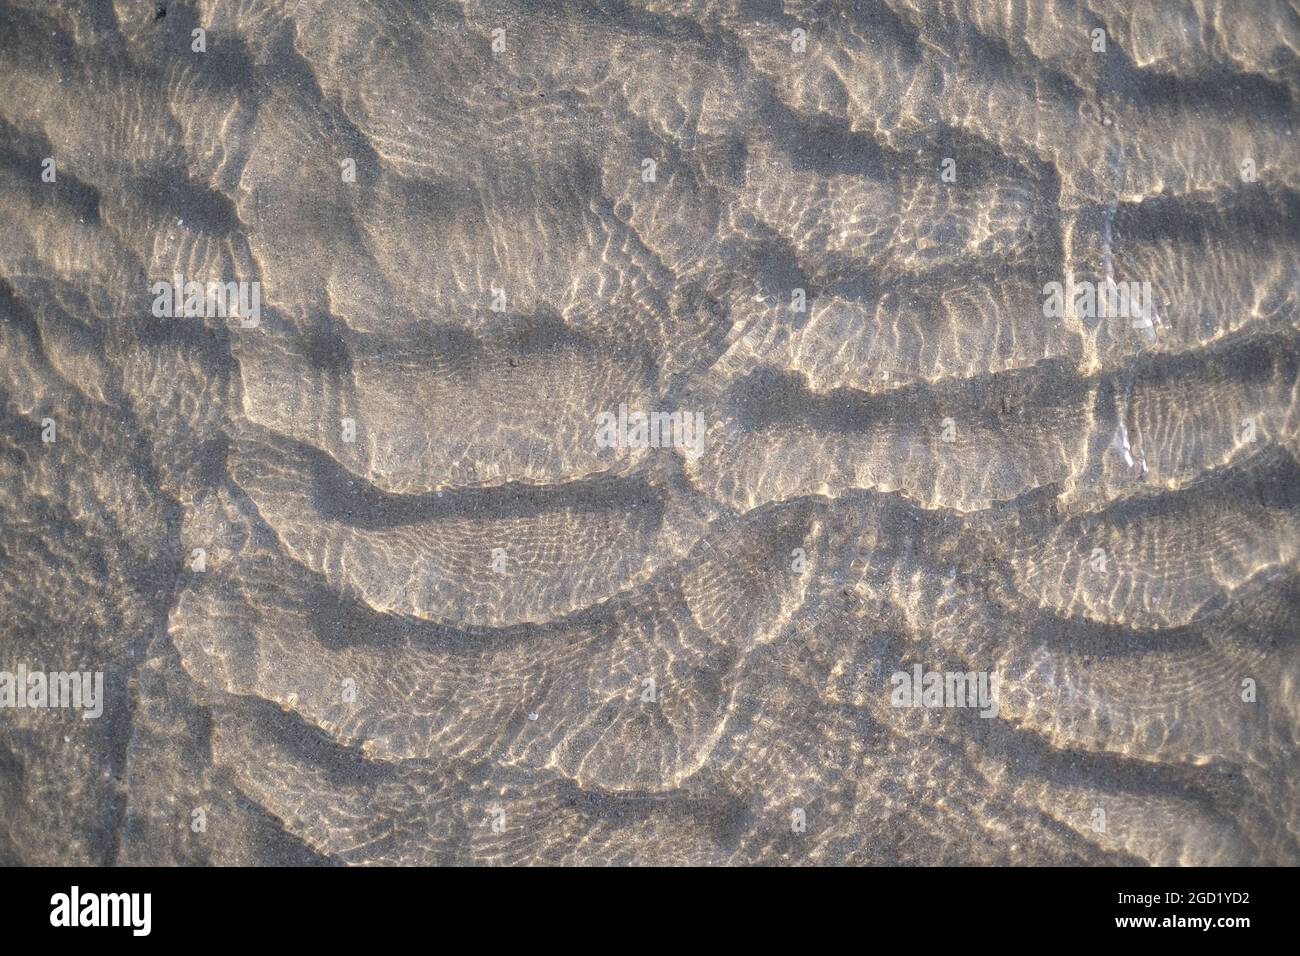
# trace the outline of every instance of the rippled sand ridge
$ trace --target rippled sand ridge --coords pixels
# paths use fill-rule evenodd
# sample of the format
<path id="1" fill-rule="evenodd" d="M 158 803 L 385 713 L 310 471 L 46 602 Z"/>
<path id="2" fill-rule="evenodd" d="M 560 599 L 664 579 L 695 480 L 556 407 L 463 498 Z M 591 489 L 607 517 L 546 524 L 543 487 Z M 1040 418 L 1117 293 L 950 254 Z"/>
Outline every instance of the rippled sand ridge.
<path id="1" fill-rule="evenodd" d="M 1300 9 L 1293 0 L 1051 0 L 573 3 L 278 0 L 0 2 L 0 864 L 1300 864 Z M 32 702 L 18 669 L 103 674 L 102 711 Z"/>

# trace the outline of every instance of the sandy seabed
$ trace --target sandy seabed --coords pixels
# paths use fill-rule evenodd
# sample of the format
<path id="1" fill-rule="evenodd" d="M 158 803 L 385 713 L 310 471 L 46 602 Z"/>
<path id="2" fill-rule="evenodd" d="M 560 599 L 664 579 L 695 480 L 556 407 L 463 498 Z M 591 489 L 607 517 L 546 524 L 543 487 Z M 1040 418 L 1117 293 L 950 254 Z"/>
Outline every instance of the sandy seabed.
<path id="1" fill-rule="evenodd" d="M 1300 364 L 1300 11 L 1294 3 L 1191 0 L 565 3 L 0 1 L 0 671 L 102 675 L 102 711 L 7 703 L 0 681 L 0 864 L 1300 864 L 1300 476 L 1296 412 Z M 1134 289 L 1133 316 L 1075 292 Z"/>

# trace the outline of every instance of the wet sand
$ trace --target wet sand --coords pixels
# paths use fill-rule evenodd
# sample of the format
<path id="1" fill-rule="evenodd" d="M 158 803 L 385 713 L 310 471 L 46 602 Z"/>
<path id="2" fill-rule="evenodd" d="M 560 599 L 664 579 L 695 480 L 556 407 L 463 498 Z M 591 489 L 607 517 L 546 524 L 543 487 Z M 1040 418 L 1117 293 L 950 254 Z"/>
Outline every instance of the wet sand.
<path id="1" fill-rule="evenodd" d="M 103 672 L 103 714 L 0 705 L 0 864 L 1300 864 L 1300 475 L 1296 404 L 1300 367 L 1300 11 L 1285 2 L 997 2 L 530 4 L 259 2 L 0 3 L 0 670 Z M 895 676 L 915 670 L 996 677 L 996 704 L 898 703 Z M 204 286 L 195 314 L 158 290 L 176 279 Z M 245 304 L 215 312 L 206 283 L 234 283 Z M 1103 314 L 1108 293 L 1133 288 L 1132 314 Z"/>

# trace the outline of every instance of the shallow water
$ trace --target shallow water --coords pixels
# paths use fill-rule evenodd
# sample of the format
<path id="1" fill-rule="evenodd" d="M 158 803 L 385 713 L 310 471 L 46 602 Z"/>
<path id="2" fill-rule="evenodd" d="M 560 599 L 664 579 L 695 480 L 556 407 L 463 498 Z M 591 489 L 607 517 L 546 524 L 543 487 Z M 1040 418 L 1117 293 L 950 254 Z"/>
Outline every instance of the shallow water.
<path id="1" fill-rule="evenodd" d="M 1297 463 L 1300 266 L 1300 15 L 1292 4 L 1211 2 L 545 3 L 0 2 L 0 670 L 103 672 L 103 715 L 0 703 L 0 863 L 1300 864 L 1300 467 Z M 914 670 L 979 675 L 997 699 L 899 702 L 897 688 Z M 172 279 L 256 289 L 235 316 L 158 300 Z M 1094 298 L 1134 288 L 1133 314 L 1105 314 Z M 636 413 L 667 417 L 640 435 Z"/>

